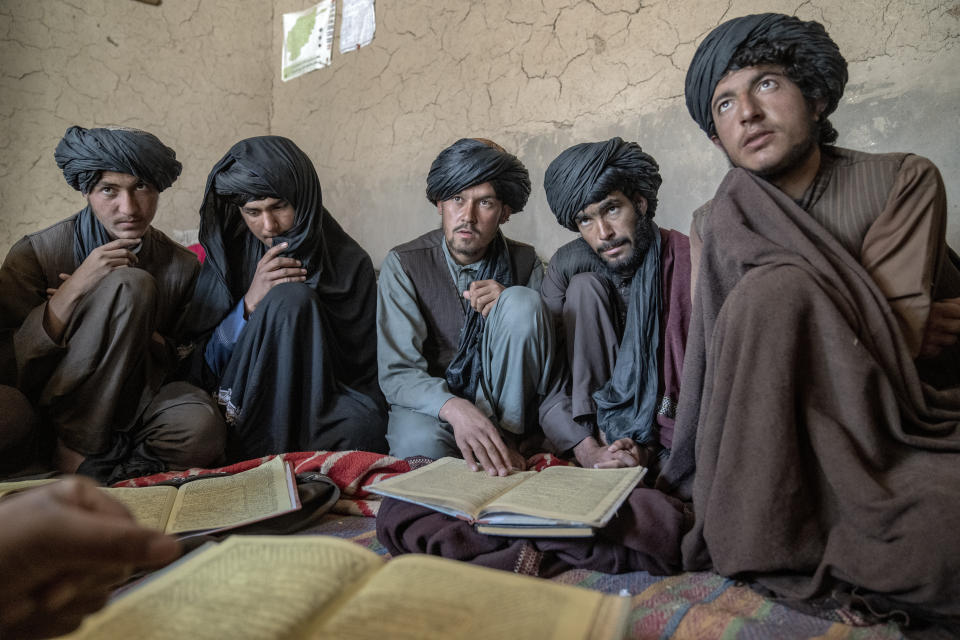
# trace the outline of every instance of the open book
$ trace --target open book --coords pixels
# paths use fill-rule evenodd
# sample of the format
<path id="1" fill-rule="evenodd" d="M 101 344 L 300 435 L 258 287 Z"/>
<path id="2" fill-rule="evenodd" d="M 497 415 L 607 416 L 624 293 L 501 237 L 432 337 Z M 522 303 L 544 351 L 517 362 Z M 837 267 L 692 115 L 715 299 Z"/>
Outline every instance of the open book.
<path id="1" fill-rule="evenodd" d="M 528 471 L 501 477 L 471 471 L 462 459 L 442 458 L 420 469 L 382 481 L 367 488 L 372 492 L 427 507 L 475 523 L 479 532 L 500 535 L 534 537 L 586 537 L 606 524 L 646 472 L 646 468 L 596 469 L 562 466 L 549 467 L 540 472 Z"/>
<path id="2" fill-rule="evenodd" d="M 196 479 L 177 487 L 167 486 L 108 488 L 101 489 L 125 505 L 137 521 L 143 525 L 171 534 L 208 533 L 237 527 L 295 511 L 301 506 L 292 470 L 279 456 L 253 469 L 231 475 Z M 57 479 L 0 483 L 0 496 L 10 492 L 25 490 Z"/>
<path id="3" fill-rule="evenodd" d="M 103 489 L 124 504 L 141 524 L 172 534 L 211 532 L 233 528 L 285 514 L 301 508 L 292 469 L 279 456 L 266 463 L 238 474 L 193 480 L 178 487 L 160 486 Z"/>
<path id="4" fill-rule="evenodd" d="M 140 640 L 167 638 L 216 639 L 327 638 L 364 640 L 390 638 L 428 639 L 467 638 L 474 640 L 510 638 L 554 638 L 564 640 L 622 638 L 631 599 L 430 556 L 408 555 L 387 561 L 355 543 L 326 536 L 231 536 L 226 541 L 201 549 L 122 596 L 91 617 L 70 638 L 136 638 Z"/>

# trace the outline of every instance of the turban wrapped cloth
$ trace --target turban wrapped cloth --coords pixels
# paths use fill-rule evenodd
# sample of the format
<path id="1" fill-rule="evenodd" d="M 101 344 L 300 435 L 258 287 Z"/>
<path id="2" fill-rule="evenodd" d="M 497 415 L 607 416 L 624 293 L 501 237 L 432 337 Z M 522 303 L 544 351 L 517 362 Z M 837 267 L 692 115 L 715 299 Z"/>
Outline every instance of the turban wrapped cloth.
<path id="1" fill-rule="evenodd" d="M 323 269 L 324 256 L 323 217 L 330 215 L 323 206 L 321 186 L 314 167 L 308 156 L 291 140 L 278 136 L 262 136 L 243 140 L 235 144 L 214 167 L 208 177 L 200 217 L 199 238 L 213 264 L 230 284 L 233 299 L 239 299 L 245 292 L 266 249 L 261 241 L 248 232 L 236 202 L 236 196 L 251 196 L 255 199 L 274 198 L 285 200 L 295 208 L 294 226 L 272 240 L 276 244 L 287 242 L 288 246 L 282 255 L 300 260 L 307 273 L 307 284 L 316 288 Z"/>
<path id="2" fill-rule="evenodd" d="M 787 64 L 798 62 L 814 66 L 826 102 L 824 118 L 835 110 L 842 95 L 848 77 L 846 63 L 837 46 L 819 22 L 801 20 L 797 17 L 774 13 L 765 13 L 739 17 L 725 22 L 713 30 L 699 46 L 688 69 L 685 82 L 685 100 L 690 115 L 709 136 L 715 134 L 711 106 L 712 98 L 717 85 L 730 68 L 731 62 L 741 48 L 750 48 L 762 43 L 768 43 Z"/>
<path id="3" fill-rule="evenodd" d="M 657 162 L 635 142 L 626 142 L 618 136 L 605 142 L 585 143 L 576 145 L 565 150 L 548 167 L 543 181 L 548 202 L 559 223 L 571 230 L 578 231 L 575 216 L 587 206 L 604 198 L 612 191 L 621 188 L 613 185 L 628 184 L 648 200 L 648 215 L 652 215 L 656 205 L 656 195 L 662 181 Z M 634 193 L 627 193 L 627 197 L 633 197 Z"/>
<path id="4" fill-rule="evenodd" d="M 179 176 L 182 168 L 173 151 L 152 134 L 141 130 L 126 128 L 101 128 L 87 129 L 77 126 L 70 126 L 56 148 L 55 159 L 69 185 L 85 194 L 90 192 L 99 178 L 101 172 L 108 171 L 133 175 L 152 185 L 161 192 L 173 184 Z"/>
<path id="5" fill-rule="evenodd" d="M 69 185 L 85 194 L 90 193 L 104 171 L 108 171 L 132 175 L 152 185 L 159 191 L 165 190 L 179 177 L 182 167 L 173 151 L 152 134 L 141 130 L 126 128 L 101 128 L 87 129 L 77 126 L 70 126 L 55 149 L 55 159 Z M 74 256 L 78 265 L 96 248 L 112 240 L 88 204 L 77 216 L 74 225 Z"/>
<path id="6" fill-rule="evenodd" d="M 526 204 L 531 190 L 531 184 L 527 170 L 517 157 L 488 141 L 463 138 L 442 151 L 433 162 L 427 177 L 426 197 L 433 204 L 450 198 L 465 189 L 487 182 L 491 183 L 499 199 L 516 213 L 522 210 Z"/>

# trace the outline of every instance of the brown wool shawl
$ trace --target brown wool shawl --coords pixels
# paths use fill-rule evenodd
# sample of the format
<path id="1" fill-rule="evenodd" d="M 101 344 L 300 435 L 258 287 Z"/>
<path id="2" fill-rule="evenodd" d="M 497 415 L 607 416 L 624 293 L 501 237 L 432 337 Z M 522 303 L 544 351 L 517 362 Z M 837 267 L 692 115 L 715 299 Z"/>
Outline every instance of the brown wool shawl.
<path id="1" fill-rule="evenodd" d="M 733 169 L 720 186 L 705 228 L 703 250 L 684 368 L 673 452 L 657 486 L 693 502 L 697 521 L 682 543 L 685 569 L 713 568 L 721 574 L 755 580 L 784 598 L 808 598 L 853 591 L 875 608 L 900 609 L 934 615 L 960 616 L 960 411 L 960 388 L 937 391 L 921 382 L 894 314 L 881 291 L 852 256 L 835 239 L 778 189 L 742 170 Z"/>

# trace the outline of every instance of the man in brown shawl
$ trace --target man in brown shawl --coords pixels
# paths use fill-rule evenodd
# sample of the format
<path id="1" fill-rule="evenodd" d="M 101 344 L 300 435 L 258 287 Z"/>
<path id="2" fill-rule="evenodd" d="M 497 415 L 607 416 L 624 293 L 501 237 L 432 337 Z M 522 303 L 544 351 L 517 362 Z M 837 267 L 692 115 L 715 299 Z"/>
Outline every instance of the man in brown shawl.
<path id="1" fill-rule="evenodd" d="M 105 480 L 216 463 L 223 454 L 225 426 L 209 396 L 189 383 L 167 381 L 176 363 L 181 320 L 190 299 L 200 266 L 194 255 L 152 227 L 160 193 L 174 182 L 182 169 L 173 152 L 150 133 L 129 129 L 87 129 L 70 127 L 56 149 L 55 158 L 69 184 L 84 194 L 88 205 L 78 213 L 42 231 L 28 235 L 14 245 L 0 269 L 1 352 L 4 372 L 15 373 L 16 379 L 3 381 L 17 386 L 52 432 L 55 465 L 64 472 L 78 470 Z"/>
<path id="2" fill-rule="evenodd" d="M 697 282 L 673 450 L 658 486 L 693 501 L 697 522 L 682 544 L 686 569 L 711 567 L 722 574 L 751 580 L 782 597 L 860 604 L 875 613 L 907 612 L 957 623 L 960 610 L 960 390 L 957 386 L 956 321 L 960 279 L 944 242 L 946 209 L 943 183 L 932 162 L 910 154 L 867 154 L 829 146 L 838 135 L 826 118 L 839 102 L 847 76 L 845 61 L 821 25 L 774 13 L 736 18 L 715 29 L 699 47 L 686 77 L 686 100 L 692 116 L 734 165 L 710 203 L 696 212 L 691 234 L 692 258 Z"/>

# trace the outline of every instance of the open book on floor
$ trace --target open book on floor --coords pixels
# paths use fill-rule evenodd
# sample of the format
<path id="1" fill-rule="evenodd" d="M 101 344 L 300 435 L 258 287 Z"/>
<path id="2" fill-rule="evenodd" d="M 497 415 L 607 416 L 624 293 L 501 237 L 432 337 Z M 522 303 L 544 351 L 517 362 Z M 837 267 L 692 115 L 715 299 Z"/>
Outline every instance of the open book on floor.
<path id="1" fill-rule="evenodd" d="M 387 560 L 352 542 L 325 536 L 231 536 L 224 542 L 207 546 L 135 587 L 89 618 L 70 638 L 136 638 L 140 640 L 167 638 L 217 639 L 328 638 L 376 639 L 391 638 L 443 639 L 452 638 L 490 639 L 511 638 L 576 640 L 622 638 L 632 599 L 420 554 Z"/>
<path id="2" fill-rule="evenodd" d="M 463 459 L 443 458 L 419 469 L 388 479 L 368 487 L 371 492 L 424 506 L 474 523 L 479 532 L 497 535 L 532 537 L 588 537 L 606 524 L 647 471 L 644 467 L 613 469 L 589 469 L 565 466 L 549 467 L 540 472 L 528 471 L 501 477 L 470 471 Z"/>
<path id="3" fill-rule="evenodd" d="M 272 518 L 300 509 L 300 502 L 294 477 L 289 465 L 278 456 L 266 463 L 238 474 L 195 479 L 178 487 L 160 485 L 130 488 L 103 488 L 109 495 L 124 504 L 140 524 L 172 534 L 187 534 L 210 533 L 234 528 Z M 46 480 L 0 484 L 0 494 L 27 489 L 56 480 Z"/>

